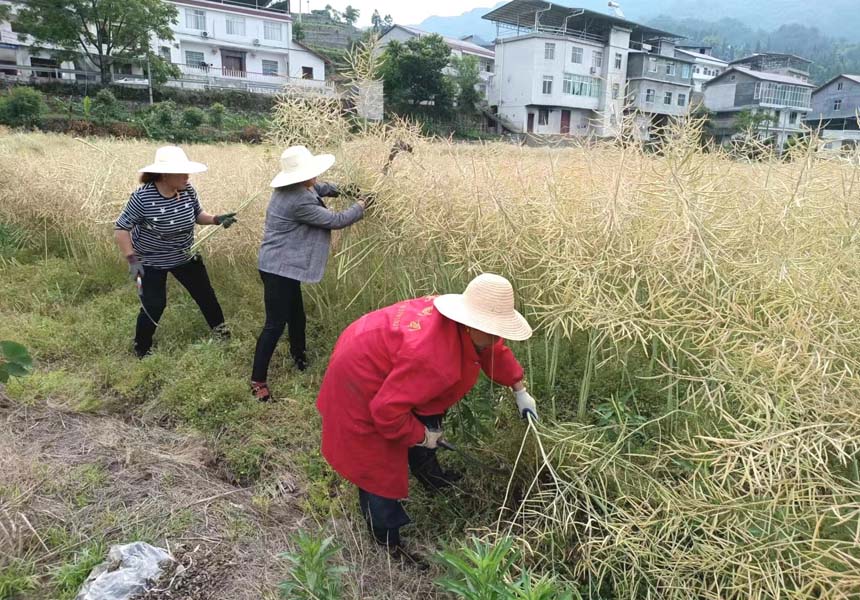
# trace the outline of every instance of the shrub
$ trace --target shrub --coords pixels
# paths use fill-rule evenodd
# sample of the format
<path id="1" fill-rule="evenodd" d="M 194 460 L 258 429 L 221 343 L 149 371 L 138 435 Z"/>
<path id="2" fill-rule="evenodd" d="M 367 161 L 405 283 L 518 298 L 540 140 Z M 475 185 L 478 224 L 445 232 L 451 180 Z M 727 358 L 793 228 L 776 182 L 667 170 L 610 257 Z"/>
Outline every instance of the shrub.
<path id="1" fill-rule="evenodd" d="M 301 532 L 296 539 L 298 552 L 281 555 L 292 564 L 288 580 L 281 584 L 281 597 L 290 600 L 336 600 L 342 598 L 342 586 L 341 575 L 347 569 L 330 564 L 338 551 L 331 537 L 320 539 Z"/>
<path id="2" fill-rule="evenodd" d="M 245 143 L 261 143 L 264 135 L 263 129 L 255 125 L 246 125 L 241 131 L 239 135 L 239 140 Z"/>
<path id="3" fill-rule="evenodd" d="M 110 124 L 108 129 L 110 134 L 116 137 L 125 138 L 136 138 L 143 137 L 143 132 L 139 127 L 134 124 L 125 122 L 116 122 Z"/>
<path id="4" fill-rule="evenodd" d="M 0 102 L 0 122 L 8 125 L 22 127 L 32 127 L 41 122 L 42 116 L 47 109 L 43 94 L 37 90 L 26 87 L 14 87 Z"/>
<path id="5" fill-rule="evenodd" d="M 20 344 L 10 341 L 0 341 L 0 383 L 7 383 L 12 376 L 20 377 L 29 374 L 32 367 L 32 359 L 26 349 Z"/>
<path id="6" fill-rule="evenodd" d="M 220 128 L 223 126 L 224 118 L 226 110 L 225 106 L 223 104 L 216 102 L 209 108 L 208 117 L 209 122 L 213 127 Z"/>
<path id="7" fill-rule="evenodd" d="M 109 89 L 105 88 L 98 91 L 92 104 L 92 112 L 96 119 L 100 123 L 104 123 L 110 120 L 115 120 L 119 118 L 121 110 L 116 97 Z"/>
<path id="8" fill-rule="evenodd" d="M 181 119 L 181 124 L 187 129 L 194 130 L 201 126 L 205 120 L 205 113 L 200 108 L 194 107 L 189 107 L 182 112 Z"/>

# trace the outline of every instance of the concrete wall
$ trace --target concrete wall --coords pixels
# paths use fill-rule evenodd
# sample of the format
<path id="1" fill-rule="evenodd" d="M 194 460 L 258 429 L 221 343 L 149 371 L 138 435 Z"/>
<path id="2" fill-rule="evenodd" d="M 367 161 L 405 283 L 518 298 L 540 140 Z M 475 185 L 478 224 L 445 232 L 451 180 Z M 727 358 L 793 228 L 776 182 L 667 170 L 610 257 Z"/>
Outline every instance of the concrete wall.
<path id="1" fill-rule="evenodd" d="M 261 50 L 288 50 L 291 44 L 292 30 L 291 18 L 273 12 L 271 17 L 237 13 L 208 6 L 203 7 L 186 5 L 178 1 L 172 1 L 178 11 L 178 20 L 174 28 L 175 33 L 185 34 L 193 36 L 200 36 L 201 31 L 190 26 L 186 16 L 186 9 L 195 9 L 204 10 L 207 37 L 205 41 L 222 42 L 244 46 L 249 48 L 257 47 Z M 227 34 L 227 18 L 240 18 L 244 20 L 245 28 L 244 35 Z M 266 21 L 276 26 L 281 25 L 281 40 L 267 40 L 264 34 L 264 25 Z M 255 40 L 260 45 L 255 47 Z"/>
<path id="2" fill-rule="evenodd" d="M 629 106 L 640 111 L 673 116 L 683 116 L 689 113 L 690 107 L 692 90 L 691 86 L 677 84 L 661 81 L 655 81 L 647 79 L 635 79 L 628 83 Z M 647 89 L 653 89 L 655 93 L 653 104 L 647 102 Z M 668 91 L 672 93 L 671 104 L 665 104 L 665 96 Z M 684 106 L 678 104 L 680 95 L 684 96 Z"/>
<path id="3" fill-rule="evenodd" d="M 860 83 L 844 77 L 840 77 L 814 92 L 812 96 L 812 109 L 807 118 L 817 121 L 821 120 L 854 118 L 860 107 Z M 838 99 L 842 100 L 841 110 L 834 111 L 834 102 Z M 841 83 L 842 90 L 839 89 Z"/>
<path id="4" fill-rule="evenodd" d="M 713 111 L 727 110 L 735 107 L 736 87 L 736 83 L 729 81 L 726 77 L 721 80 L 705 86 L 704 97 L 705 106 L 709 109 Z"/>
<path id="5" fill-rule="evenodd" d="M 656 55 L 651 53 L 631 52 L 627 70 L 627 78 L 634 78 L 645 77 L 649 79 L 656 80 L 682 85 L 692 86 L 692 72 L 693 64 L 670 57 Z M 675 68 L 674 75 L 666 74 L 667 64 L 673 64 Z M 651 71 L 650 66 L 655 62 L 657 71 Z"/>

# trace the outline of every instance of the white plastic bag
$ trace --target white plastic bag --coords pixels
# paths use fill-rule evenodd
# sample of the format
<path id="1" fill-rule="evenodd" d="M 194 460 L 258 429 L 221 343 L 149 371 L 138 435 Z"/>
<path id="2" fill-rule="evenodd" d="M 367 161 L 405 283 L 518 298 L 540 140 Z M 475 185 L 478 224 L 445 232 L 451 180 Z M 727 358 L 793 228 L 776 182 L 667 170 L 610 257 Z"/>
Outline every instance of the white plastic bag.
<path id="1" fill-rule="evenodd" d="M 75 600 L 127 600 L 137 594 L 147 591 L 149 584 L 157 580 L 162 572 L 161 564 L 174 560 L 165 550 L 140 542 L 123 545 L 116 545 L 111 547 L 106 561 L 95 567 L 77 595 Z"/>

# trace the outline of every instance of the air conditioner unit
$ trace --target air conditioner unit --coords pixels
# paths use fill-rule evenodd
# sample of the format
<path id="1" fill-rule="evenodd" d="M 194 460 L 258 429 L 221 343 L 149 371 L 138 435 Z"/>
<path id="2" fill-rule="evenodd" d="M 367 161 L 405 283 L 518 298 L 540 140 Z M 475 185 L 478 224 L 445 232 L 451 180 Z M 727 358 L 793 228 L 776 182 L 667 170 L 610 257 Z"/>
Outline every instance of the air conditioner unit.
<path id="1" fill-rule="evenodd" d="M 209 36 L 208 32 L 204 31 L 199 35 L 203 38 L 208 38 Z"/>
<path id="2" fill-rule="evenodd" d="M 642 49 L 647 52 L 651 52 L 653 50 L 653 46 L 649 44 L 643 43 L 642 45 Z"/>
<path id="3" fill-rule="evenodd" d="M 260 40 L 258 39 L 254 39 L 252 42 L 253 45 L 256 46 L 260 46 Z"/>

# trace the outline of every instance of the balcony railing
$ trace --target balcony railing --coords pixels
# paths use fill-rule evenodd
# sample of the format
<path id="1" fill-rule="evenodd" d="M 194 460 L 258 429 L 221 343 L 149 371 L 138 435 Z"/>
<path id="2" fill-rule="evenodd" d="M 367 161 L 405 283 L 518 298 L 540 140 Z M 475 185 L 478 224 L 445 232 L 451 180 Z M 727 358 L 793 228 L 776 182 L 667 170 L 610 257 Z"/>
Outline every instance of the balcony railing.
<path id="1" fill-rule="evenodd" d="M 291 77 L 280 74 L 268 74 L 225 67 L 220 68 L 190 64 L 178 64 L 184 79 L 190 82 L 203 83 L 225 87 L 236 87 L 243 88 L 259 86 L 261 91 L 270 86 L 274 92 L 284 87 L 292 87 L 318 91 L 327 94 L 335 93 L 335 87 L 333 82 L 320 79 L 308 79 Z"/>

